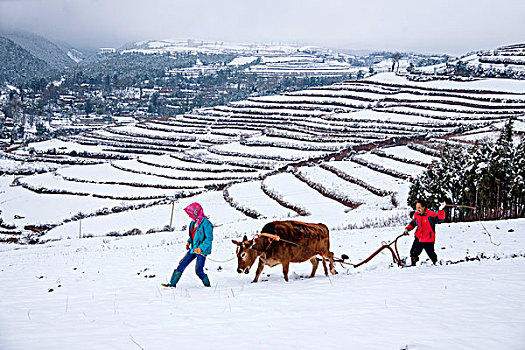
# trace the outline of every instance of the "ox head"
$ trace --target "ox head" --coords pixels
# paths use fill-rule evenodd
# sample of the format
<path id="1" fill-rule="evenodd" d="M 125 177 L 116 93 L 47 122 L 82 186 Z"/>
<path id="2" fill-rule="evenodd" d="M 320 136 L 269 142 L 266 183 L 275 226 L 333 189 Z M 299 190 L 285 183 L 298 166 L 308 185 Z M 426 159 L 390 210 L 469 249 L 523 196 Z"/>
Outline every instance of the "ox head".
<path id="1" fill-rule="evenodd" d="M 256 239 L 248 240 L 246 234 L 241 242 L 234 240 L 231 241 L 237 246 L 237 251 L 238 265 L 237 272 L 240 273 L 244 272 L 244 273 L 248 274 L 252 266 L 257 258 L 261 253 L 255 247 L 256 243 Z"/>

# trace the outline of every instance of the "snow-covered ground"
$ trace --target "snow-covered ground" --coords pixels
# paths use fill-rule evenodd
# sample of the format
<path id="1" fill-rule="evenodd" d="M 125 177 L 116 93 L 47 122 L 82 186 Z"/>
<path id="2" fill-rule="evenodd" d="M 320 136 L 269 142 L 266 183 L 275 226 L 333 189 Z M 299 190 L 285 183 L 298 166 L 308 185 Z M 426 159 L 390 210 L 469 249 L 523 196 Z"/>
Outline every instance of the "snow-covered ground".
<path id="1" fill-rule="evenodd" d="M 152 201 L 130 200 L 120 200 L 97 198 L 90 196 L 83 196 L 64 194 L 51 195 L 49 194 L 40 194 L 29 191 L 19 186 L 11 187 L 12 178 L 3 176 L 0 179 L 0 208 L 3 221 L 9 224 L 17 225 L 20 229 L 27 225 L 61 223 L 64 219 L 69 219 L 79 213 L 90 214 L 100 210 L 117 207 L 127 207 L 143 203 L 147 203 Z"/>
<path id="2" fill-rule="evenodd" d="M 232 60 L 232 61 L 227 64 L 230 66 L 236 66 L 243 65 L 251 63 L 256 60 L 257 60 L 257 57 L 255 56 L 248 56 L 244 57 L 240 56 L 242 57 L 237 57 Z"/>
<path id="3" fill-rule="evenodd" d="M 428 164 L 433 163 L 431 162 L 438 159 L 438 158 L 421 153 L 411 149 L 406 146 L 396 146 L 392 147 L 384 148 L 384 152 L 388 155 L 390 155 L 400 159 L 404 159 L 416 161 Z"/>
<path id="4" fill-rule="evenodd" d="M 261 188 L 261 181 L 253 181 L 249 182 L 241 183 L 231 186 L 228 190 L 229 194 L 235 204 L 244 208 L 253 210 L 265 217 L 270 218 L 277 218 L 294 217 L 298 215 L 295 212 L 282 206 L 263 192 Z"/>
<path id="5" fill-rule="evenodd" d="M 378 156 L 374 154 L 370 153 L 364 153 L 356 156 L 354 158 L 361 160 L 374 164 L 383 168 L 394 170 L 408 176 L 416 176 L 422 173 L 425 169 L 423 167 L 407 163 L 401 162 L 396 160 Z"/>
<path id="6" fill-rule="evenodd" d="M 159 284 L 168 280 L 172 270 L 184 253 L 185 230 L 122 238 L 71 239 L 1 252 L 0 287 L 0 349 L 118 349 L 193 348 L 198 341 L 216 349 L 269 348 L 299 349 L 310 348 L 409 349 L 521 349 L 525 341 L 525 304 L 523 297 L 525 282 L 524 235 L 525 219 L 484 224 L 500 246 L 492 245 L 479 223 L 438 225 L 437 254 L 444 264 L 436 266 L 425 264 L 412 268 L 391 267 L 389 254 L 383 254 L 357 269 L 337 267 L 338 275 L 326 278 L 319 269 L 315 278 L 305 279 L 311 268 L 310 263 L 291 264 L 290 282 L 284 281 L 280 267 L 266 267 L 259 283 L 252 284 L 253 275 L 237 274 L 235 260 L 220 263 L 209 260 L 205 264 L 213 286 L 205 289 L 189 266 L 176 289 L 163 289 Z M 331 232 L 332 249 L 336 255 L 347 252 L 354 263 L 370 255 L 384 240 L 389 241 L 403 230 L 401 226 L 390 228 Z M 233 232 L 231 227 L 223 226 L 215 229 L 214 249 L 209 259 L 224 260 L 232 258 L 235 250 L 230 238 L 240 237 L 243 232 Z M 253 233 L 262 227 L 262 223 L 237 225 L 236 229 Z M 445 263 L 482 254 L 490 258 L 450 265 Z M 401 238 L 399 248 L 402 255 L 407 256 L 412 238 Z"/>
<path id="7" fill-rule="evenodd" d="M 334 168 L 351 177 L 364 182 L 374 188 L 394 192 L 398 198 L 398 201 L 403 204 L 407 202 L 410 185 L 406 180 L 396 178 L 371 169 L 351 161 L 337 161 L 328 163 L 329 168 Z"/>

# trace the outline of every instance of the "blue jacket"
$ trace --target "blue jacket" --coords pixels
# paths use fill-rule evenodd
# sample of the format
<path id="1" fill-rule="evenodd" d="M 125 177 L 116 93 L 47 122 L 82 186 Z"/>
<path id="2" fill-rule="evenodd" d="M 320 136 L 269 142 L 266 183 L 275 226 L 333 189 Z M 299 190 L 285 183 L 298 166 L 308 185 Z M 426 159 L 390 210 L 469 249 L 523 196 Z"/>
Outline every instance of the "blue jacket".
<path id="1" fill-rule="evenodd" d="M 197 228 L 195 234 L 193 242 L 191 236 L 191 231 L 195 223 L 194 221 L 191 222 L 189 228 L 189 237 L 188 241 L 190 244 L 190 251 L 192 252 L 199 247 L 202 251 L 201 255 L 207 255 L 211 254 L 213 237 L 213 227 L 210 221 L 204 216 L 200 224 Z"/>

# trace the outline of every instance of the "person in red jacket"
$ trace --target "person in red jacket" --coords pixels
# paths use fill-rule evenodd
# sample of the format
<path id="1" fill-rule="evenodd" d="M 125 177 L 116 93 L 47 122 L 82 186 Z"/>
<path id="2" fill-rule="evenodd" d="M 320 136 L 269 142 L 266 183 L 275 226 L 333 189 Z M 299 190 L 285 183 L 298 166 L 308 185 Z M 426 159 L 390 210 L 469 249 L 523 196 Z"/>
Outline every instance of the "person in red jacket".
<path id="1" fill-rule="evenodd" d="M 445 219 L 445 213 L 444 209 L 447 204 L 444 202 L 440 204 L 438 213 L 430 210 L 427 207 L 426 201 L 422 200 L 418 200 L 416 207 L 416 211 L 413 219 L 405 229 L 405 234 L 417 227 L 415 234 L 415 238 L 410 253 L 412 266 L 415 266 L 423 249 L 424 249 L 434 265 L 437 263 L 437 256 L 434 249 L 435 241 L 435 225 L 440 221 Z"/>

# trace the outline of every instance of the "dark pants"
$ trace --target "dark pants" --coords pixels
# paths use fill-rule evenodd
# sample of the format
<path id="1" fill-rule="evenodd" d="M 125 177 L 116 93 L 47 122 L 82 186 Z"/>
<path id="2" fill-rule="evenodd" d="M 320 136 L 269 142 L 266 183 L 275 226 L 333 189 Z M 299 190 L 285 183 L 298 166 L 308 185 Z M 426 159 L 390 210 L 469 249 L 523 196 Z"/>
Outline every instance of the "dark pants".
<path id="1" fill-rule="evenodd" d="M 184 272 L 184 271 L 189 264 L 196 258 L 197 259 L 195 271 L 197 275 L 200 279 L 204 279 L 207 275 L 205 274 L 203 270 L 206 259 L 204 256 L 188 251 L 185 256 L 181 259 L 177 268 L 177 269 L 180 273 Z"/>
<path id="2" fill-rule="evenodd" d="M 437 256 L 434 249 L 435 242 L 420 242 L 418 238 L 415 238 L 412 247 L 410 251 L 410 255 L 412 260 L 412 265 L 416 265 L 414 264 L 419 260 L 419 256 L 423 250 L 423 248 L 433 263 L 436 264 L 437 260 Z"/>

